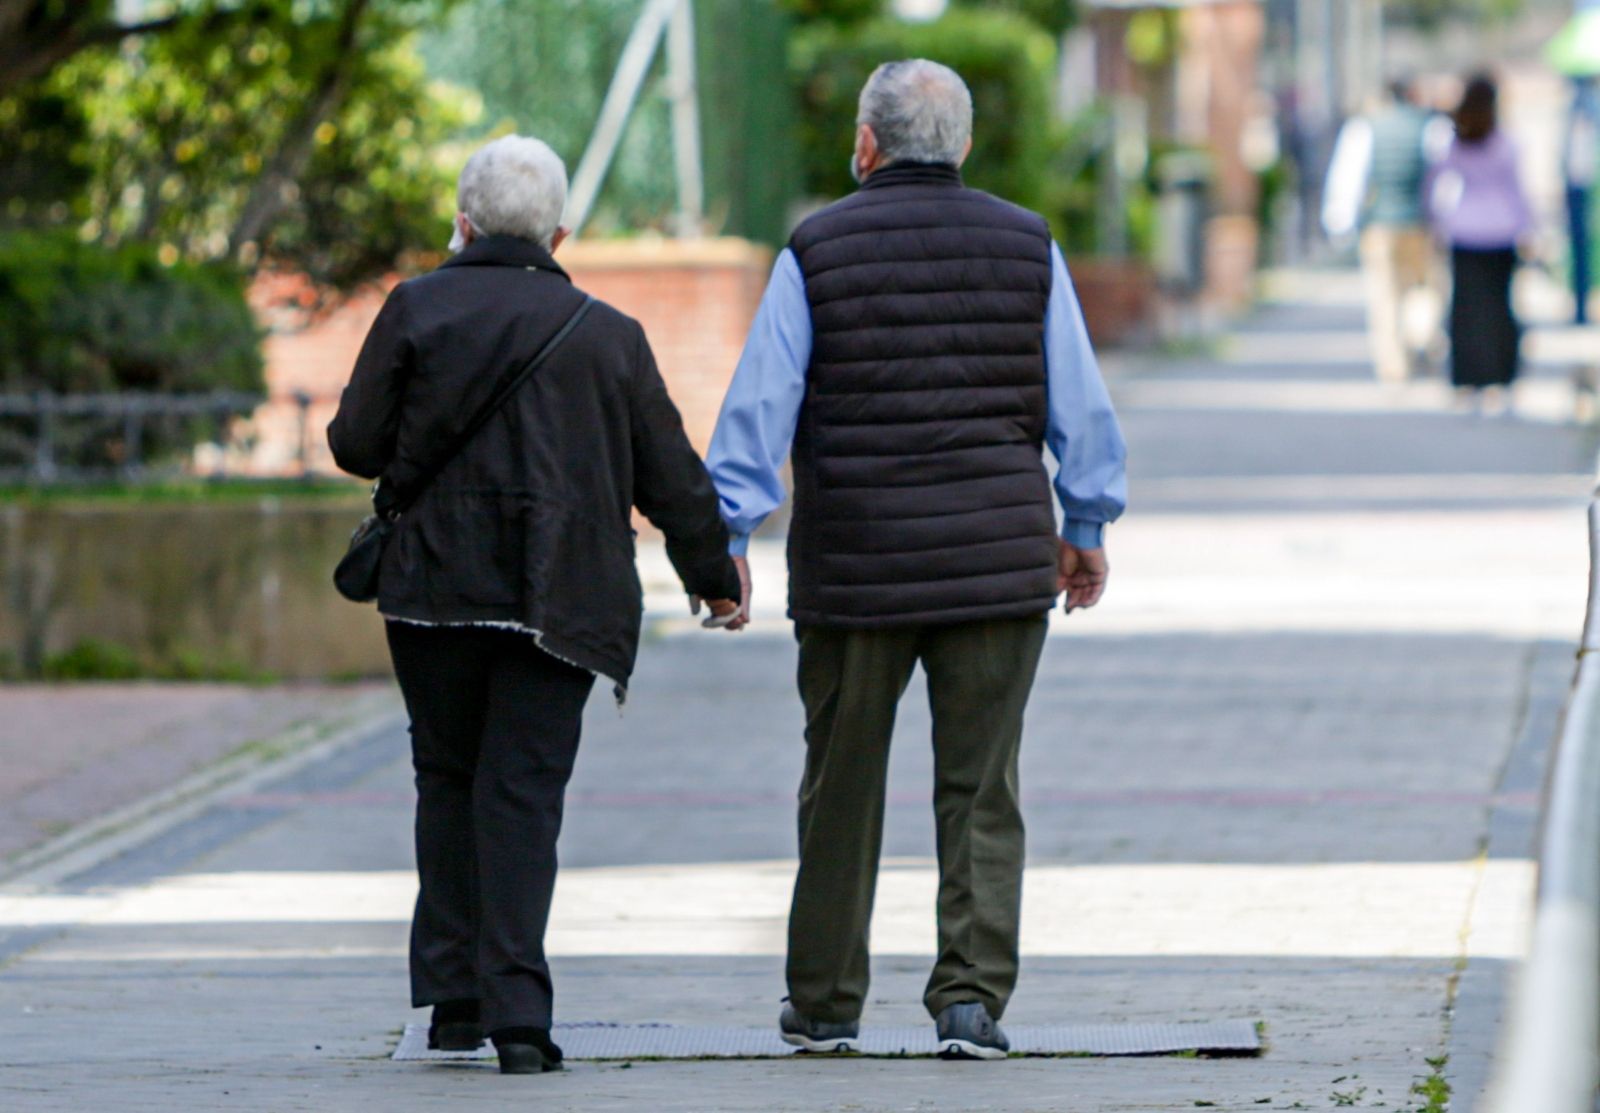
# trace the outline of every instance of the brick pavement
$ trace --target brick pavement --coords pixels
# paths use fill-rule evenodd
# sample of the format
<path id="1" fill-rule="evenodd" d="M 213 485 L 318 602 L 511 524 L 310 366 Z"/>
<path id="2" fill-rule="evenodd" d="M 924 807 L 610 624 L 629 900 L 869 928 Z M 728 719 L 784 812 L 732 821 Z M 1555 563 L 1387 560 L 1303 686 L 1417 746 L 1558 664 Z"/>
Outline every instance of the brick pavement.
<path id="1" fill-rule="evenodd" d="M 250 746 L 262 747 L 298 728 L 339 721 L 350 707 L 386 686 L 369 684 L 247 686 L 214 684 L 109 683 L 101 684 L 17 684 L 0 686 L 0 863 L 90 820 L 168 787 L 208 765 Z"/>

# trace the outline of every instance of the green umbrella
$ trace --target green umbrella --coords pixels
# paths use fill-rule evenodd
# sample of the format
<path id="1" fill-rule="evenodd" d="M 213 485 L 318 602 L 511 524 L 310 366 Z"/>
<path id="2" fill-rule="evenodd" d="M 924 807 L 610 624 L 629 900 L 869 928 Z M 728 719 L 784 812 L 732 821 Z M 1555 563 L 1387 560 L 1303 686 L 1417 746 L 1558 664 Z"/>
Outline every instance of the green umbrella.
<path id="1" fill-rule="evenodd" d="M 1561 74 L 1571 77 L 1584 77 L 1600 75 L 1600 7 L 1589 6 L 1577 12 L 1550 41 L 1545 50 L 1545 58 L 1549 65 Z"/>

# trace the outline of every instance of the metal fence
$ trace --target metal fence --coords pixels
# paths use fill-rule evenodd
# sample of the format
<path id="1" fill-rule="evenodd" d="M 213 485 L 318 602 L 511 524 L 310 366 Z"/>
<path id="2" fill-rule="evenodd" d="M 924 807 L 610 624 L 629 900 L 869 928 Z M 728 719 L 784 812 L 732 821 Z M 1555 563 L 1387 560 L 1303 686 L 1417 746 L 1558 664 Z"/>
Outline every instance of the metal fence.
<path id="1" fill-rule="evenodd" d="M 1594 1113 L 1600 1077 L 1600 614 L 1600 495 L 1599 491 L 1589 508 L 1591 575 L 1589 599 L 1577 670 L 1556 744 L 1545 793 L 1539 860 L 1539 885 L 1529 954 L 1521 973 L 1486 1104 L 1489 1113 Z"/>
<path id="2" fill-rule="evenodd" d="M 263 401 L 260 396 L 233 391 L 186 395 L 141 393 L 61 394 L 42 392 L 29 394 L 0 394 L 0 482 L 46 484 L 110 478 L 135 480 L 144 476 L 155 459 L 184 456 L 194 444 L 209 439 L 219 444 L 227 443 L 232 418 L 252 412 Z"/>

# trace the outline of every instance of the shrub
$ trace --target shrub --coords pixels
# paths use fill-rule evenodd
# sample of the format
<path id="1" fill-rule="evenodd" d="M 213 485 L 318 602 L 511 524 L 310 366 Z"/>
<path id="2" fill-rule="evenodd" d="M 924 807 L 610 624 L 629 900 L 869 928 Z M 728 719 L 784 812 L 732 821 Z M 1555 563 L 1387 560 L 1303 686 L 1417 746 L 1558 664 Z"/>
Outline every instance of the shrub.
<path id="1" fill-rule="evenodd" d="M 97 638 L 86 638 L 76 643 L 69 649 L 46 659 L 41 670 L 43 679 L 60 682 L 115 681 L 145 680 L 256 683 L 270 682 L 273 678 L 234 660 L 182 646 L 146 660 L 127 646 Z"/>
<path id="2" fill-rule="evenodd" d="M 128 680 L 140 678 L 145 673 L 136 656 L 126 647 L 98 639 L 85 639 L 64 652 L 48 658 L 43 665 L 43 674 L 46 679 L 57 681 Z"/>
<path id="3" fill-rule="evenodd" d="M 874 68 L 884 61 L 920 56 L 946 64 L 960 73 L 973 93 L 975 115 L 973 152 L 964 170 L 969 183 L 1029 208 L 1042 209 L 1058 132 L 1049 103 L 1056 55 L 1054 39 L 1036 23 L 1022 15 L 995 10 L 952 8 L 937 21 L 919 24 L 882 19 L 847 27 L 819 21 L 796 34 L 790 60 L 800 89 L 805 186 L 810 194 L 834 198 L 851 190 L 847 159 L 851 146 L 859 91 Z"/>
<path id="4" fill-rule="evenodd" d="M 163 262 L 154 246 L 132 245 L 111 249 L 81 242 L 69 232 L 12 232 L 0 236 L 0 373 L 0 392 L 54 391 L 63 393 L 107 391 L 200 392 L 220 389 L 255 393 L 263 390 L 260 333 L 244 297 L 242 279 L 225 267 Z"/>

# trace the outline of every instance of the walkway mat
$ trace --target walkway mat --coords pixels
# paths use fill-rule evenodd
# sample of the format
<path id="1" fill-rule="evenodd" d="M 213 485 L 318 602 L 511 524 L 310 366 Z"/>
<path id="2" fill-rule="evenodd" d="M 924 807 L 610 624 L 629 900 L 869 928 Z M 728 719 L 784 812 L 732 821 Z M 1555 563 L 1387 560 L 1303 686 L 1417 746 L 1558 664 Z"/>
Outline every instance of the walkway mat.
<path id="1" fill-rule="evenodd" d="M 1259 1055 L 1261 1047 L 1256 1024 L 1248 1019 L 1197 1023 L 1026 1025 L 1005 1028 L 1015 1054 L 1043 1056 L 1134 1056 L 1187 1052 L 1245 1055 Z M 556 1026 L 552 1036 L 570 1059 L 592 1060 L 743 1058 L 786 1057 L 797 1052 L 780 1040 L 774 1028 L 718 1027 L 582 1022 Z M 913 1027 L 863 1028 L 863 1054 L 875 1056 L 931 1056 L 937 1048 L 932 1023 Z M 393 1060 L 437 1060 L 494 1059 L 493 1049 L 487 1044 L 474 1052 L 443 1052 L 427 1050 L 427 1024 L 407 1024 Z"/>

